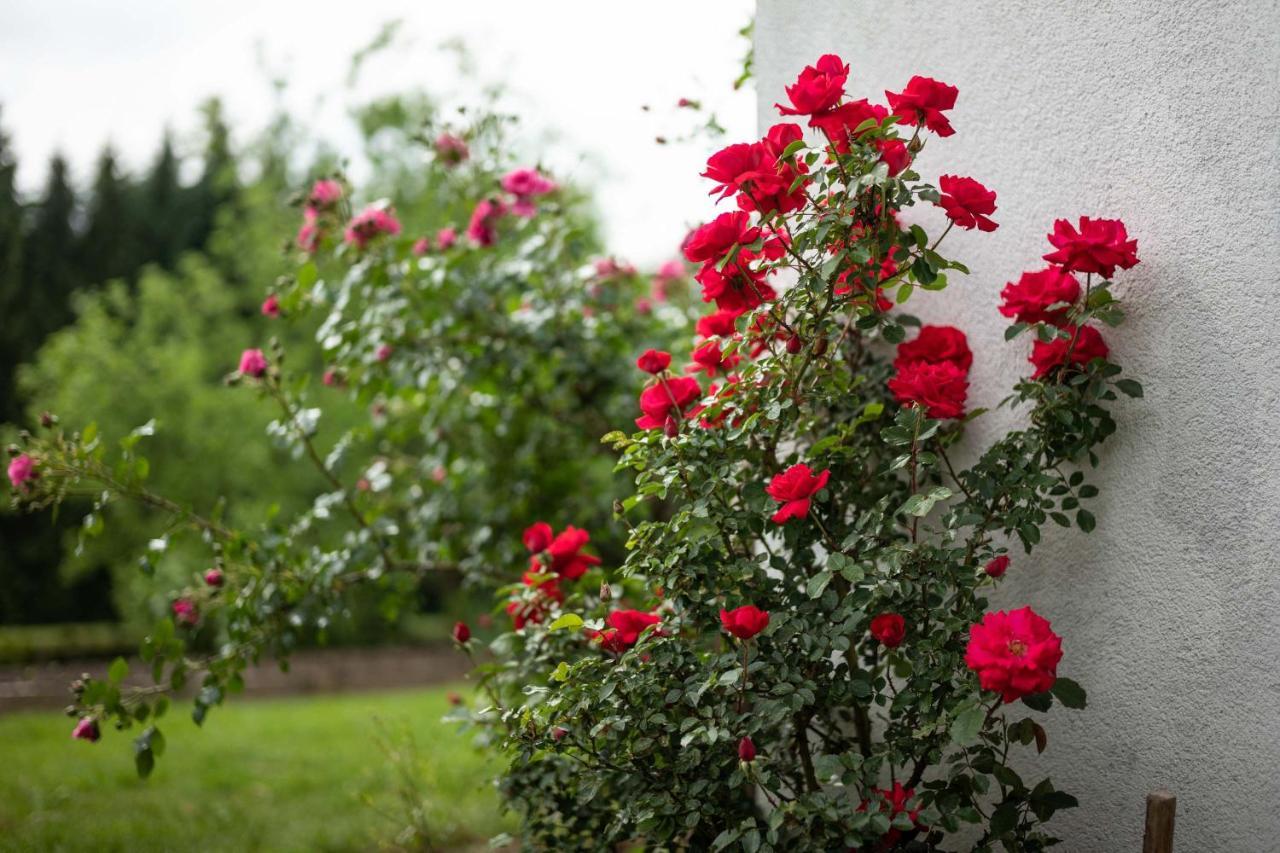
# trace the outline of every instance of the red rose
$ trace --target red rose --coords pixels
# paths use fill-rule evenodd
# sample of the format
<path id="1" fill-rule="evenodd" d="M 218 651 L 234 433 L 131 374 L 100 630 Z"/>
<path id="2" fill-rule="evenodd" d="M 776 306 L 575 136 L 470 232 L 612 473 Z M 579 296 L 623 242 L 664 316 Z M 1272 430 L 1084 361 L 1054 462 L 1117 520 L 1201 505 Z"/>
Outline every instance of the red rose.
<path id="1" fill-rule="evenodd" d="M 989 576 L 994 578 L 998 578 L 1004 575 L 1008 568 L 1010 563 L 1010 558 L 1006 555 L 999 555 L 987 563 L 984 568 L 985 573 Z"/>
<path id="2" fill-rule="evenodd" d="M 900 139 L 882 139 L 876 141 L 876 147 L 881 152 L 880 161 L 888 166 L 889 176 L 897 176 L 909 166 L 912 160 L 912 156 L 906 142 Z"/>
<path id="3" fill-rule="evenodd" d="M 837 105 L 844 94 L 844 88 L 850 69 L 837 55 L 823 55 L 813 66 L 805 66 L 794 85 L 784 88 L 791 103 L 791 107 L 775 104 L 781 115 L 813 115 L 828 112 Z"/>
<path id="4" fill-rule="evenodd" d="M 1047 343 L 1036 339 L 1029 360 L 1035 367 L 1032 379 L 1040 379 L 1065 362 L 1070 351 L 1070 364 L 1084 365 L 1096 358 L 1108 358 L 1109 350 L 1100 333 L 1092 326 L 1079 327 L 1078 337 L 1076 333 L 1077 326 L 1067 325 L 1061 328 L 1068 333 L 1069 337 L 1056 337 Z M 1075 343 L 1072 347 L 1072 337 L 1075 337 Z"/>
<path id="5" fill-rule="evenodd" d="M 640 407 L 643 413 L 642 417 L 636 419 L 636 426 L 644 430 L 665 428 L 669 420 L 674 425 L 679 418 L 687 416 L 687 409 L 703 395 L 698 381 L 690 377 L 677 377 L 661 380 L 645 389 L 640 396 Z"/>
<path id="6" fill-rule="evenodd" d="M 721 309 L 710 314 L 699 318 L 696 325 L 697 334 L 707 338 L 714 337 L 725 337 L 732 336 L 736 331 L 736 319 L 741 314 Z"/>
<path id="7" fill-rule="evenodd" d="M 901 93 L 885 92 L 891 109 L 906 125 L 921 125 L 943 137 L 952 135 L 954 130 L 942 111 L 954 108 L 958 93 L 957 88 L 927 77 L 913 76 Z"/>
<path id="8" fill-rule="evenodd" d="M 709 378 L 728 373 L 741 361 L 741 357 L 736 354 L 725 356 L 722 352 L 719 342 L 715 340 L 708 340 L 699 345 L 693 350 L 691 358 L 694 363 L 686 368 L 691 372 L 705 372 Z"/>
<path id="9" fill-rule="evenodd" d="M 581 549 L 589 542 L 590 537 L 587 531 L 569 525 L 549 543 L 546 549 L 551 558 L 551 570 L 562 578 L 568 580 L 577 580 L 592 567 L 601 563 L 600 558 L 587 554 L 581 553 Z"/>
<path id="10" fill-rule="evenodd" d="M 908 809 L 908 804 L 914 797 L 914 789 L 906 788 L 899 782 L 894 782 L 891 789 L 872 789 L 879 799 L 876 806 L 877 811 L 885 813 L 891 821 L 899 815 L 905 813 L 912 822 L 918 824 L 919 809 Z M 901 839 L 902 831 L 896 828 L 890 828 L 880 839 L 876 849 L 886 851 L 891 850 Z M 857 810 L 864 813 L 870 804 L 868 800 L 863 800 Z"/>
<path id="11" fill-rule="evenodd" d="M 1123 221 L 1080 217 L 1078 231 L 1065 219 L 1055 220 L 1053 233 L 1047 239 L 1057 250 L 1044 256 L 1044 260 L 1061 265 L 1069 272 L 1096 273 L 1108 279 L 1112 277 L 1116 268 L 1129 269 L 1140 262 L 1136 254 L 1137 240 L 1129 240 Z"/>
<path id="12" fill-rule="evenodd" d="M 899 370 L 905 365 L 916 362 L 935 364 L 943 362 L 951 362 L 964 371 L 968 371 L 972 365 L 973 357 L 964 332 L 952 326 L 924 325 L 920 330 L 915 340 L 898 344 L 894 367 Z"/>
<path id="13" fill-rule="evenodd" d="M 81 718 L 77 723 L 73 730 L 71 737 L 74 739 L 79 739 L 91 742 L 97 742 L 100 738 L 100 732 L 98 724 L 94 718 L 85 716 Z"/>
<path id="14" fill-rule="evenodd" d="M 769 623 L 769 613 L 760 609 L 754 605 L 745 605 L 732 610 L 720 610 L 720 617 L 724 630 L 737 638 L 744 640 L 750 639 L 765 629 Z"/>
<path id="15" fill-rule="evenodd" d="M 831 470 L 825 469 L 815 476 L 807 464 L 799 463 L 774 476 L 766 489 L 769 496 L 784 505 L 770 518 L 776 523 L 782 524 L 793 518 L 803 518 L 808 514 L 813 495 L 825 488 L 829 480 Z"/>
<path id="16" fill-rule="evenodd" d="M 548 523 L 540 521 L 526 528 L 522 536 L 523 545 L 532 553 L 536 554 L 546 550 L 553 538 L 553 532 L 551 527 Z"/>
<path id="17" fill-rule="evenodd" d="M 459 621 L 455 623 L 452 632 L 452 637 L 454 641 L 460 645 L 465 645 L 471 638 L 471 630 L 465 622 Z"/>
<path id="18" fill-rule="evenodd" d="M 1001 693 L 1004 703 L 1012 702 L 1024 696 L 1045 692 L 1056 682 L 1056 667 L 1062 656 L 1061 638 L 1052 631 L 1049 621 L 1038 615 L 1029 606 L 1010 612 L 999 611 L 986 613 L 981 622 L 972 626 L 965 656 L 965 664 L 978 674 L 982 689 Z"/>
<path id="19" fill-rule="evenodd" d="M 552 603 L 564 603 L 564 594 L 559 585 L 559 580 L 557 576 L 538 571 L 529 571 L 524 573 L 522 583 L 533 590 L 527 598 L 512 600 L 506 607 L 506 611 L 512 620 L 514 629 L 519 630 L 530 624 L 537 624 L 542 622 Z"/>
<path id="20" fill-rule="evenodd" d="M 205 572 L 203 579 L 207 586 L 216 588 L 221 587 L 225 581 L 224 573 L 220 569 L 212 568 Z"/>
<path id="21" fill-rule="evenodd" d="M 949 175 L 942 175 L 939 181 L 940 189 L 942 193 L 938 205 L 944 209 L 948 218 L 961 228 L 971 229 L 975 227 L 984 232 L 992 232 L 999 226 L 987 216 L 996 210 L 996 193 L 988 189 L 972 178 Z"/>
<path id="22" fill-rule="evenodd" d="M 898 370 L 898 374 L 888 382 L 888 387 L 903 406 L 912 403 L 922 406 L 929 418 L 960 418 L 964 416 L 968 385 L 966 371 L 949 361 L 932 364 L 921 362 L 914 362 L 902 365 Z"/>
<path id="23" fill-rule="evenodd" d="M 900 645 L 905 636 L 905 622 L 903 617 L 896 613 L 885 613 L 875 616 L 870 622 L 870 633 L 881 643 L 887 647 L 894 648 Z"/>
<path id="24" fill-rule="evenodd" d="M 661 618 L 655 614 L 637 610 L 617 610 L 610 613 L 606 620 L 611 629 L 616 630 L 616 641 L 626 648 L 636 645 L 642 633 L 651 626 L 658 625 Z"/>
<path id="25" fill-rule="evenodd" d="M 641 370 L 655 375 L 667 369 L 671 361 L 671 355 L 667 352 L 649 349 L 639 357 L 636 363 L 638 368 Z"/>
<path id="26" fill-rule="evenodd" d="M 738 316 L 776 298 L 776 294 L 772 287 L 763 280 L 764 273 L 744 267 L 740 263 L 747 252 L 740 252 L 739 258 L 720 271 L 715 269 L 715 264 L 709 261 L 694 276 L 702 288 L 703 302 L 715 302 L 718 309 Z"/>
<path id="27" fill-rule="evenodd" d="M 755 760 L 757 754 L 755 746 L 752 740 L 749 736 L 745 736 L 739 740 L 738 751 L 738 756 L 740 761 L 749 763 Z"/>
<path id="28" fill-rule="evenodd" d="M 1057 324 L 1064 321 L 1067 311 L 1066 307 L 1050 308 L 1059 303 L 1073 304 L 1080 296 L 1080 285 L 1076 278 L 1061 267 L 1052 266 L 1037 272 L 1024 272 L 1016 283 L 1007 283 L 1001 294 L 1003 302 L 999 307 L 1000 313 L 1018 322 L 1031 323 L 1045 322 Z"/>
<path id="29" fill-rule="evenodd" d="M 751 225 L 749 213 L 742 211 L 734 211 L 720 214 L 713 220 L 694 231 L 689 237 L 684 246 L 684 254 L 687 260 L 696 263 L 708 261 L 719 261 L 735 245 L 754 243 L 761 236 L 761 230 Z"/>
<path id="30" fill-rule="evenodd" d="M 844 154 L 850 151 L 849 140 L 851 136 L 858 138 L 854 131 L 869 118 L 881 123 L 888 114 L 888 110 L 880 105 L 873 105 L 865 98 L 842 105 L 821 115 L 815 115 L 810 121 L 810 126 L 819 128 L 829 139 L 837 152 Z"/>

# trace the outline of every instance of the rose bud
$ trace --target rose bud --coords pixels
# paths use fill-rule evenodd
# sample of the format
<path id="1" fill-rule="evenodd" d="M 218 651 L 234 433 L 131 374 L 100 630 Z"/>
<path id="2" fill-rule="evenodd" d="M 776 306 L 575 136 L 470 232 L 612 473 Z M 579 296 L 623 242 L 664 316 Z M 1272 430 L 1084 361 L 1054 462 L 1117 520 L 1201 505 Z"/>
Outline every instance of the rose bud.
<path id="1" fill-rule="evenodd" d="M 471 631 L 468 625 L 464 622 L 458 620 L 453 627 L 452 636 L 455 642 L 461 645 L 465 645 L 471 638 Z"/>
<path id="2" fill-rule="evenodd" d="M 667 437 L 672 438 L 676 437 L 679 433 L 679 424 L 672 418 L 668 418 L 664 425 L 664 433 Z"/>
<path id="3" fill-rule="evenodd" d="M 1004 575 L 1010 563 L 1010 558 L 1006 555 L 999 555 L 985 565 L 984 570 L 987 575 L 994 578 L 998 578 Z"/>
<path id="4" fill-rule="evenodd" d="M 40 423 L 42 427 L 49 428 L 58 423 L 57 417 L 51 413 L 46 411 L 41 413 L 40 418 Z"/>
<path id="5" fill-rule="evenodd" d="M 752 762 L 756 757 L 756 748 L 752 740 L 749 736 L 744 736 L 740 741 L 738 745 L 738 755 L 741 762 Z"/>
<path id="6" fill-rule="evenodd" d="M 453 706 L 460 706 L 463 702 L 463 698 L 459 693 L 451 691 L 447 695 L 447 701 Z"/>
<path id="7" fill-rule="evenodd" d="M 562 727 L 553 727 L 552 734 L 553 739 L 558 742 L 568 735 L 568 730 Z"/>
<path id="8" fill-rule="evenodd" d="M 217 588 L 222 586 L 226 580 L 224 574 L 219 568 L 210 568 L 203 576 L 204 581 L 208 586 Z"/>
<path id="9" fill-rule="evenodd" d="M 905 636 L 905 621 L 902 616 L 896 613 L 884 613 L 872 618 L 870 626 L 870 632 L 877 640 L 887 647 L 894 648 L 900 645 Z"/>
<path id="10" fill-rule="evenodd" d="M 91 717 L 82 717 L 73 730 L 71 737 L 75 739 L 85 740 L 91 742 L 97 742 L 100 738 L 100 732 L 97 721 Z"/>
<path id="11" fill-rule="evenodd" d="M 787 339 L 786 348 L 789 354 L 796 354 L 800 352 L 803 346 L 803 342 L 801 338 L 797 336 L 792 336 Z"/>

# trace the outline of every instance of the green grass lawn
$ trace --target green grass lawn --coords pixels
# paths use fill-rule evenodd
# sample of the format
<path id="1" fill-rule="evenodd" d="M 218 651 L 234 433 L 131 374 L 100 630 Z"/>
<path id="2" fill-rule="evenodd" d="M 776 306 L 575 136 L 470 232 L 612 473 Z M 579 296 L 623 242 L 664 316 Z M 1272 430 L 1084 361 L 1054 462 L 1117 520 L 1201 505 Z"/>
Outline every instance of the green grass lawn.
<path id="1" fill-rule="evenodd" d="M 21 713 L 0 717 L 0 850 L 131 851 L 327 851 L 373 850 L 394 842 L 399 831 L 410 823 L 406 801 L 421 805 L 435 842 L 448 849 L 466 849 L 511 826 L 498 815 L 496 796 L 486 784 L 486 760 L 452 724 L 440 721 L 448 709 L 447 688 L 429 690 L 271 700 L 238 700 L 211 712 L 201 730 L 191 722 L 186 705 L 174 706 L 161 724 L 168 746 L 150 779 L 138 780 L 133 767 L 131 738 L 138 733 L 106 730 L 100 743 L 73 742 L 68 736 L 74 721 L 54 712 Z M 401 799 L 403 770 L 420 782 L 419 796 Z"/>

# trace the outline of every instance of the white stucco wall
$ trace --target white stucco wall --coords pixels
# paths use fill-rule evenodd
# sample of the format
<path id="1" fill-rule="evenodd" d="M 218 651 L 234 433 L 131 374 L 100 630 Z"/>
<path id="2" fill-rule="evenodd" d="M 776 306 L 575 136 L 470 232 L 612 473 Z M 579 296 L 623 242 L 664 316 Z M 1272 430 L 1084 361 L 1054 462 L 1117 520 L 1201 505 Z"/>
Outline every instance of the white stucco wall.
<path id="1" fill-rule="evenodd" d="M 930 179 L 945 171 L 973 176 L 998 192 L 997 233 L 962 232 L 947 244 L 973 271 L 943 294 L 911 302 L 918 314 L 965 328 L 976 352 L 971 404 L 997 402 L 1023 367 L 1029 341 L 1002 342 L 1007 321 L 995 311 L 1003 283 L 1038 264 L 1053 219 L 1083 214 L 1123 218 L 1138 241 L 1142 264 L 1117 278 L 1130 322 L 1106 334 L 1116 361 L 1145 384 L 1146 398 L 1118 405 L 1120 430 L 1105 446 L 1093 535 L 1054 528 L 1031 558 L 1015 556 L 1002 603 L 1034 605 L 1066 637 L 1061 670 L 1089 688 L 1087 711 L 1053 713 L 1045 758 L 1059 786 L 1078 795 L 1083 806 L 1054 818 L 1066 851 L 1140 851 L 1145 793 L 1163 785 L 1179 795 L 1176 848 L 1181 851 L 1280 851 L 1280 420 L 1280 3 L 1170 0 L 945 3 L 917 0 L 760 0 L 755 29 L 761 128 L 779 120 L 772 105 L 802 66 L 829 51 L 851 63 L 850 93 L 879 100 L 918 72 L 959 86 L 953 138 L 931 139 L 917 167 Z M 1008 422 L 987 415 L 972 437 L 980 441 Z M 920 211 L 919 219 L 936 224 L 939 211 Z"/>

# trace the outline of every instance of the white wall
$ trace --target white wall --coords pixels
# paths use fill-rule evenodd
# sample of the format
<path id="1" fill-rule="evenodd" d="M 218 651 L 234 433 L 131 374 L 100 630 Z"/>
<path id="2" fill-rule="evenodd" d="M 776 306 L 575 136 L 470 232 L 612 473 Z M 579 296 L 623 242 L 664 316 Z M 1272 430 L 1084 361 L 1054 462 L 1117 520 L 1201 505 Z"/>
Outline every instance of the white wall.
<path id="1" fill-rule="evenodd" d="M 1122 217 L 1139 241 L 1141 265 L 1116 277 L 1131 320 L 1106 334 L 1116 360 L 1145 384 L 1146 398 L 1118 406 L 1120 429 L 1105 446 L 1093 535 L 1055 528 L 1031 558 L 1015 556 L 1002 602 L 1034 605 L 1065 636 L 1062 672 L 1085 684 L 1092 700 L 1086 712 L 1052 712 L 1046 761 L 1060 787 L 1078 794 L 1083 807 L 1054 819 L 1067 851 L 1140 851 L 1144 795 L 1162 785 L 1178 794 L 1178 851 L 1280 851 L 1280 310 L 1280 100 L 1280 6 L 1270 0 L 1132 0 L 1128 2 L 865 2 L 861 0 L 759 0 L 756 30 L 760 127 L 778 120 L 772 105 L 802 66 L 832 51 L 851 63 L 850 93 L 879 100 L 918 72 L 959 86 L 953 138 L 931 139 L 917 166 L 928 179 L 946 171 L 973 176 L 998 192 L 997 233 L 963 233 L 945 244 L 973 270 L 943 294 L 911 303 L 920 314 L 965 328 L 974 346 L 973 405 L 998 401 L 1023 365 L 1029 342 L 1002 343 L 1006 320 L 995 311 L 1001 286 L 1048 251 L 1044 237 L 1056 216 Z M 988 415 L 974 437 L 988 438 L 1006 422 Z M 938 210 L 917 215 L 935 225 Z"/>

